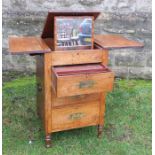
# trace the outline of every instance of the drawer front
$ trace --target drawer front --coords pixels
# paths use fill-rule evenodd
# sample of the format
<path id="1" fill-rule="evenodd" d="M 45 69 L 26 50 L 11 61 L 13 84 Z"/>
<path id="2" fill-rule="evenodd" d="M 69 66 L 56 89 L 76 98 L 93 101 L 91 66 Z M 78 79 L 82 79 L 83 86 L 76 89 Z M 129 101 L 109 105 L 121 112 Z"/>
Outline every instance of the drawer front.
<path id="1" fill-rule="evenodd" d="M 85 102 L 99 101 L 100 99 L 101 94 L 99 93 L 87 94 L 79 95 L 64 97 L 56 97 L 56 95 L 52 90 L 52 106 L 55 107 L 66 105 L 73 105 L 81 103 L 81 104 L 85 104 Z"/>
<path id="2" fill-rule="evenodd" d="M 108 92 L 112 90 L 113 86 L 114 78 L 114 74 L 111 72 L 107 73 L 100 73 L 92 74 L 84 75 L 86 74 L 77 75 L 61 76 L 57 76 L 56 78 L 57 83 L 54 88 L 57 95 L 57 97 L 71 96 L 84 94 L 88 94 L 102 92 Z"/>
<path id="3" fill-rule="evenodd" d="M 75 51 L 76 50 L 72 51 L 61 51 L 53 52 L 52 55 L 52 65 L 54 66 L 65 65 L 80 64 L 91 63 L 95 63 L 102 62 L 103 58 L 106 58 L 105 62 L 106 62 L 108 58 L 107 55 L 107 51 L 105 52 L 102 51 L 104 50 L 100 50 L 96 49 L 96 50 Z"/>
<path id="4" fill-rule="evenodd" d="M 86 126 L 97 125 L 99 122 L 99 102 L 89 102 L 91 103 L 79 104 L 78 104 L 70 106 L 65 106 L 61 108 L 53 108 L 52 113 L 52 132 L 56 131 L 65 130 L 69 129 L 82 127 Z"/>

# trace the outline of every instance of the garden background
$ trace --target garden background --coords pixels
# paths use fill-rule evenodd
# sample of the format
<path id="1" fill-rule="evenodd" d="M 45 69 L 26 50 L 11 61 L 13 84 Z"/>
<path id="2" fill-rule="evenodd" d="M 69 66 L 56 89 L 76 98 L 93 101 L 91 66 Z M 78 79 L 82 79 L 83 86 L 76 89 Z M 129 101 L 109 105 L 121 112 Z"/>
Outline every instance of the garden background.
<path id="1" fill-rule="evenodd" d="M 115 72 L 117 76 L 122 77 L 131 78 L 140 78 L 151 79 L 152 53 L 151 55 L 152 23 L 151 0 L 43 0 L 3 0 L 3 71 L 14 71 L 35 72 L 35 58 L 27 55 L 17 56 L 15 55 L 13 56 L 8 53 L 8 35 L 21 35 L 40 36 L 41 34 L 48 11 L 63 10 L 74 10 L 78 11 L 83 10 L 94 10 L 101 11 L 101 15 L 99 17 L 95 22 L 95 34 L 113 33 L 120 34 L 138 41 L 144 42 L 145 46 L 143 49 L 134 49 L 136 48 L 128 49 L 114 50 L 110 51 L 110 62 L 109 64 Z"/>

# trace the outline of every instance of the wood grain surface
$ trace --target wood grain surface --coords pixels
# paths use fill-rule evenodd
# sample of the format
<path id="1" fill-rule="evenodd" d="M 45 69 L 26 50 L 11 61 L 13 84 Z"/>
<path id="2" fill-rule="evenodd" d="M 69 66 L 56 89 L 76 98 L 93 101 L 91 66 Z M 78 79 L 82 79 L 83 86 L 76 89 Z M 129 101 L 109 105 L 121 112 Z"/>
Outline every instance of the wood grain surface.
<path id="1" fill-rule="evenodd" d="M 69 106 L 60 107 L 54 108 L 52 110 L 52 130 L 53 132 L 58 131 L 70 129 L 74 128 L 85 127 L 83 126 L 97 125 L 99 122 L 99 100 L 97 103 L 97 101 L 95 102 L 85 102 L 85 104 L 77 104 Z"/>
<path id="2" fill-rule="evenodd" d="M 143 47 L 144 45 L 145 44 L 136 41 L 130 40 L 120 35 L 116 35 L 106 34 L 104 35 L 95 35 L 94 38 L 94 42 L 102 47 L 106 49 L 122 48 L 140 47 Z"/>
<path id="3" fill-rule="evenodd" d="M 59 97 L 59 99 L 53 91 L 53 88 L 52 90 L 52 107 L 64 106 L 69 105 L 69 106 L 72 105 L 80 104 L 84 104 L 88 102 L 88 103 L 94 101 L 100 101 L 100 95 L 101 97 L 100 93 L 85 94 L 72 96 L 66 97 Z"/>
<path id="4" fill-rule="evenodd" d="M 29 54 L 46 53 L 51 51 L 51 50 L 44 41 L 44 40 L 39 37 L 18 37 L 12 36 L 10 37 L 9 38 L 9 52 L 11 52 L 11 54 Z"/>
<path id="5" fill-rule="evenodd" d="M 102 60 L 102 55 L 106 53 L 103 53 L 102 49 L 94 49 L 92 50 L 74 50 L 73 52 L 73 50 L 54 52 L 52 52 L 52 59 L 51 61 L 53 62 L 52 65 L 66 65 L 81 64 L 94 63 L 101 62 Z"/>
<path id="6" fill-rule="evenodd" d="M 111 71 L 110 71 L 103 73 L 94 73 L 86 74 L 80 73 L 76 75 L 71 75 L 59 76 L 55 71 L 53 67 L 53 73 L 54 73 L 52 77 L 53 81 L 52 80 L 54 90 L 57 95 L 57 97 L 71 96 L 76 95 L 87 94 L 101 92 L 107 92 L 112 90 L 113 86 L 114 77 L 114 73 Z"/>

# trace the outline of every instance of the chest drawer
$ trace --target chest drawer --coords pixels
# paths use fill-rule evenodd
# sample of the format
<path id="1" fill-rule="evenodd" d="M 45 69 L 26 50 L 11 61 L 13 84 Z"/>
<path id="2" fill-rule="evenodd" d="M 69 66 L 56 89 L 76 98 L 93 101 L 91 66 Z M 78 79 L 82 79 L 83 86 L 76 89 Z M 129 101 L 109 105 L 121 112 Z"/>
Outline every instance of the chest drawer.
<path id="1" fill-rule="evenodd" d="M 53 52 L 52 55 L 52 65 L 58 66 L 63 65 L 67 65 L 80 64 L 91 63 L 95 63 L 102 62 L 102 60 L 106 55 L 107 52 L 106 52 L 101 49 L 99 50 L 100 49 L 95 49 L 93 50 L 85 50 L 69 51 L 61 51 Z"/>
<path id="2" fill-rule="evenodd" d="M 59 107 L 55 108 L 52 109 L 52 132 L 57 131 L 70 129 L 74 128 L 87 126 L 96 125 L 99 123 L 99 101 L 93 101 L 95 102 L 91 102 L 83 104 L 78 104 L 70 106 Z"/>
<path id="3" fill-rule="evenodd" d="M 108 64 L 108 51 L 104 49 L 96 44 L 94 44 L 94 49 L 89 49 L 73 50 L 69 50 L 53 51 L 53 39 L 49 38 L 45 39 L 44 40 L 49 47 L 50 47 L 52 51 L 51 53 L 52 57 L 51 56 L 52 65 L 54 66 L 69 65 L 80 64 L 95 63 L 104 62 L 104 64 Z"/>
<path id="4" fill-rule="evenodd" d="M 57 97 L 72 96 L 77 95 L 94 93 L 103 92 L 107 92 L 112 90 L 114 78 L 114 75 L 112 71 L 106 67 L 102 65 L 98 64 L 94 65 L 82 65 L 66 67 L 53 67 L 52 81 L 52 85 Z"/>
<path id="5" fill-rule="evenodd" d="M 54 107 L 63 106 L 70 105 L 81 104 L 85 104 L 87 101 L 88 103 L 94 101 L 99 101 L 101 96 L 101 94 L 100 93 L 86 94 L 72 96 L 62 97 L 56 97 L 56 95 L 52 90 L 52 106 Z"/>

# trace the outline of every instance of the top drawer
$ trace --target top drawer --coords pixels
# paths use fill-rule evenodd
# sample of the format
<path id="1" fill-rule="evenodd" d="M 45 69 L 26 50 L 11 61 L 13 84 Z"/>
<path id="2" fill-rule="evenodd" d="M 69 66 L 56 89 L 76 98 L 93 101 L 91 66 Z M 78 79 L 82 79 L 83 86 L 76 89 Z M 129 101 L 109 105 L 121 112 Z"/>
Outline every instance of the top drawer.
<path id="1" fill-rule="evenodd" d="M 94 93 L 103 92 L 107 92 L 112 90 L 114 78 L 114 75 L 112 71 L 103 65 L 98 64 L 95 64 L 91 65 L 81 65 L 62 67 L 53 67 L 52 70 L 53 70 L 52 77 L 52 85 L 57 97 L 72 96 L 77 95 Z"/>
<path id="2" fill-rule="evenodd" d="M 69 65 L 79 64 L 96 63 L 102 62 L 107 65 L 108 61 L 108 54 L 107 50 L 104 50 L 97 46 L 95 46 L 95 49 L 81 50 L 76 50 L 60 51 L 53 51 L 52 54 L 52 66 Z"/>
<path id="3" fill-rule="evenodd" d="M 53 46 L 53 39 L 49 38 L 45 39 L 44 40 L 48 46 L 51 50 L 51 55 L 52 55 L 51 59 L 52 63 L 52 66 L 71 65 L 80 64 L 97 63 L 101 62 L 106 65 L 108 64 L 108 51 L 105 49 L 96 44 L 94 44 L 94 49 L 74 50 L 70 50 L 54 51 Z"/>

